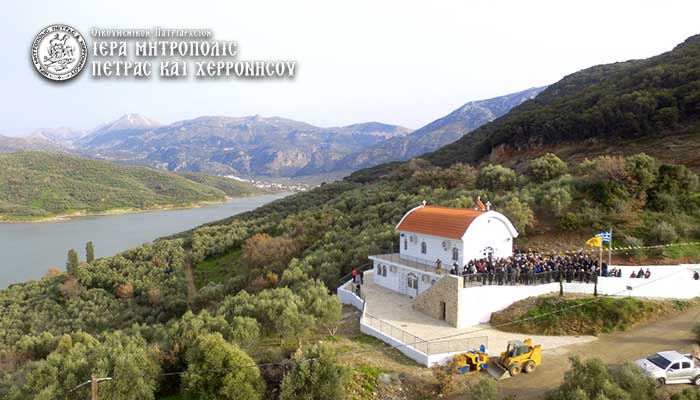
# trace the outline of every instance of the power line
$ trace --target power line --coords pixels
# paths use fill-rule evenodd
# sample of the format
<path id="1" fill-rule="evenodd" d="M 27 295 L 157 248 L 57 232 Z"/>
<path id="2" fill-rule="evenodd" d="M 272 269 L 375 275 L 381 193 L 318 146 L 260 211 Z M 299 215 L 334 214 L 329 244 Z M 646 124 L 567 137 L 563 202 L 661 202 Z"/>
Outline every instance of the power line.
<path id="1" fill-rule="evenodd" d="M 464 332 L 442 336 L 428 340 L 423 340 L 397 345 L 388 345 L 393 349 L 411 346 L 421 343 L 426 343 L 437 342 L 461 336 L 502 327 L 523 322 L 534 320 L 563 312 L 602 300 L 605 296 L 600 296 L 582 302 L 545 313 L 530 317 L 526 317 L 503 323 Z M 262 368 L 270 366 L 285 365 L 293 365 L 298 363 L 293 360 L 283 360 L 285 361 L 256 364 L 238 365 L 225 368 L 191 371 L 189 370 L 161 373 L 154 376 L 159 377 L 178 376 L 186 374 L 199 375 L 228 372 L 244 368 Z M 655 279 L 647 280 L 640 284 L 633 287 L 634 289 L 660 281 L 685 271 L 681 270 L 672 273 Z M 337 355 L 340 356 L 351 353 L 354 355 L 383 351 L 378 349 L 368 349 L 361 351 L 346 351 Z M 98 380 L 122 380 L 143 377 L 134 375 L 125 375 L 121 376 L 101 378 Z M 92 382 L 88 380 L 68 391 L 71 392 Z M 625 293 L 629 290 L 625 289 L 606 296 L 615 296 Z M 304 359 L 307 360 L 317 360 L 321 356 L 317 356 Z"/>
<path id="2" fill-rule="evenodd" d="M 537 319 L 541 318 L 579 307 L 598 301 L 602 300 L 605 296 L 600 296 L 572 305 L 568 306 L 546 313 L 530 317 L 526 317 L 503 323 L 464 332 L 442 336 L 428 340 L 423 340 L 397 345 L 388 345 L 391 347 L 397 349 L 421 343 L 437 342 L 460 336 L 467 335 L 505 326 Z M 633 287 L 633 289 L 641 287 L 670 277 L 674 275 L 686 271 L 682 270 L 679 270 L 665 276 L 650 280 L 645 280 L 645 282 Z M 629 290 L 625 289 L 606 296 L 615 296 L 628 292 Z M 364 350 L 366 351 L 353 352 L 353 354 L 360 354 L 375 351 L 373 350 Z"/>

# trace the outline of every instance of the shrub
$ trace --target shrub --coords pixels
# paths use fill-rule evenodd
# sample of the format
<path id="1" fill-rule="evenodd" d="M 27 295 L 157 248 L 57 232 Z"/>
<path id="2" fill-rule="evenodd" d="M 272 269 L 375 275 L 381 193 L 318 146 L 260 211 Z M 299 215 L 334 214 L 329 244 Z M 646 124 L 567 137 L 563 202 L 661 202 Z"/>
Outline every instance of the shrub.
<path id="1" fill-rule="evenodd" d="M 568 188 L 559 186 L 553 186 L 541 194 L 540 205 L 547 210 L 558 216 L 572 204 L 572 195 Z"/>
<path id="2" fill-rule="evenodd" d="M 471 400 L 498 400 L 498 391 L 497 386 L 494 380 L 486 378 L 482 378 L 476 383 L 470 384 L 467 390 L 468 396 L 467 398 Z"/>
<path id="3" fill-rule="evenodd" d="M 567 168 L 567 164 L 555 155 L 551 153 L 544 154 L 545 155 L 530 161 L 528 167 L 528 173 L 534 181 L 541 183 L 553 179 L 562 175 Z"/>
<path id="4" fill-rule="evenodd" d="M 670 400 L 700 400 L 700 391 L 694 389 L 686 388 L 681 391 L 682 392 L 674 393 L 670 398 Z"/>
<path id="5" fill-rule="evenodd" d="M 344 383 L 348 376 L 347 370 L 343 367 L 338 365 L 325 356 L 320 358 L 304 359 L 298 362 L 293 371 L 284 378 L 281 388 L 280 400 L 340 400 L 345 397 L 344 388 Z"/>
<path id="6" fill-rule="evenodd" d="M 451 394 L 455 391 L 457 386 L 456 377 L 454 370 L 454 361 L 451 361 L 446 364 L 442 365 L 436 365 L 431 368 L 433 376 L 437 382 L 439 394 L 442 396 L 446 396 Z"/>
<path id="7" fill-rule="evenodd" d="M 675 242 L 678 240 L 678 236 L 674 226 L 665 221 L 661 221 L 653 226 L 649 232 L 649 236 L 652 241 L 657 244 L 666 244 Z"/>
<path id="8" fill-rule="evenodd" d="M 508 168 L 498 165 L 489 164 L 481 169 L 478 177 L 477 184 L 478 187 L 494 192 L 511 190 L 514 187 L 517 180 L 515 172 Z"/>
<path id="9" fill-rule="evenodd" d="M 520 201 L 517 197 L 513 197 L 504 207 L 503 212 L 513 223 L 520 234 L 525 235 L 528 229 L 534 226 L 535 219 L 534 214 L 530 207 L 525 203 Z"/>
<path id="10" fill-rule="evenodd" d="M 608 367 L 600 359 L 590 359 L 583 361 L 575 355 L 570 358 L 572 366 L 565 374 L 562 384 L 555 390 L 547 394 L 546 400 L 568 400 L 572 399 L 581 400 L 613 399 L 628 400 L 654 400 L 658 398 L 654 382 L 642 374 L 641 369 L 627 363 L 620 367 Z"/>

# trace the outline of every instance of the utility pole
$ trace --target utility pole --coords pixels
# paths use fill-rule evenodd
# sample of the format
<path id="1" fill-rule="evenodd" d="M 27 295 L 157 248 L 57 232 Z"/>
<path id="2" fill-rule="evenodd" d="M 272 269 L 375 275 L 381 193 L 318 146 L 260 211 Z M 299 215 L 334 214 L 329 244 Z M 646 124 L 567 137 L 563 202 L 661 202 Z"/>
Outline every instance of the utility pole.
<path id="1" fill-rule="evenodd" d="M 96 375 L 92 374 L 91 377 L 91 400 L 98 400 L 98 381 Z"/>

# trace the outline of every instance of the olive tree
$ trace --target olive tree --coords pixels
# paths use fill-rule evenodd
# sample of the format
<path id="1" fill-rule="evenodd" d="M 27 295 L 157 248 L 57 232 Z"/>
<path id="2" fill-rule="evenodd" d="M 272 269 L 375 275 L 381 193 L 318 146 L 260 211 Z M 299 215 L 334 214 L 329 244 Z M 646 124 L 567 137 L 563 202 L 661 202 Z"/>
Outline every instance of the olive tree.
<path id="1" fill-rule="evenodd" d="M 262 399 L 265 391 L 265 387 L 258 368 L 253 360 L 235 344 L 226 341 L 219 332 L 198 337 L 195 343 L 187 352 L 187 359 L 188 367 L 182 378 L 182 390 L 186 398 L 201 400 L 249 400 Z"/>

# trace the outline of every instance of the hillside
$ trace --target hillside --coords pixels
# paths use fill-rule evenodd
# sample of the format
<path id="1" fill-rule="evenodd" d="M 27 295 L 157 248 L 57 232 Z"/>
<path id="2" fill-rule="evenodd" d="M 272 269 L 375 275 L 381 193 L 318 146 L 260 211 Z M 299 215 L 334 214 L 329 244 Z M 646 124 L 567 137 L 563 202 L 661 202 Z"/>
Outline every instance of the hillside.
<path id="1" fill-rule="evenodd" d="M 403 161 L 436 150 L 457 140 L 481 126 L 508 113 L 511 109 L 526 101 L 534 98 L 547 87 L 537 87 L 506 95 L 484 100 L 470 101 L 452 112 L 405 136 L 401 137 L 391 138 L 361 151 L 348 155 L 337 163 L 335 168 L 339 170 L 355 170 L 393 161 Z"/>
<path id="2" fill-rule="evenodd" d="M 39 136 L 17 137 L 0 136 L 0 154 L 5 153 L 9 153 L 25 151 L 45 151 L 59 153 L 68 153 L 71 151 L 62 145 L 45 139 L 45 138 Z"/>
<path id="3" fill-rule="evenodd" d="M 250 195 L 258 191 L 255 187 L 239 182 L 226 182 L 227 178 L 191 176 L 185 177 L 141 167 L 131 167 L 63 155 L 37 152 L 26 152 L 0 155 L 0 219 L 18 220 L 46 218 L 59 215 L 100 213 L 115 210 L 139 210 L 192 205 L 196 203 L 222 201 L 228 196 Z"/>
<path id="4" fill-rule="evenodd" d="M 218 189 L 225 193 L 228 197 L 241 197 L 270 192 L 270 189 L 261 189 L 249 183 L 221 176 L 209 175 L 197 173 L 179 173 L 178 175 L 195 182 Z"/>
<path id="5" fill-rule="evenodd" d="M 99 158 L 133 164 L 151 166 L 162 170 L 255 176 L 289 177 L 297 174 L 306 175 L 322 172 L 330 165 L 350 153 L 393 137 L 402 136 L 410 132 L 407 128 L 373 122 L 332 128 L 321 128 L 305 123 L 282 118 L 254 116 L 237 118 L 231 117 L 201 117 L 162 126 L 142 116 L 128 115 L 84 137 L 77 142 L 80 149 L 87 151 Z"/>
<path id="6" fill-rule="evenodd" d="M 700 34 L 689 38 L 669 52 L 647 59 L 595 66 L 569 75 L 546 89 L 536 98 L 515 108 L 505 116 L 479 128 L 470 135 L 424 157 L 435 165 L 445 166 L 458 162 L 475 163 L 488 162 L 518 165 L 527 159 L 553 151 L 566 160 L 580 160 L 602 154 L 630 154 L 644 152 L 662 160 L 680 162 L 695 168 L 700 167 L 700 160 L 697 156 L 700 144 Z"/>

